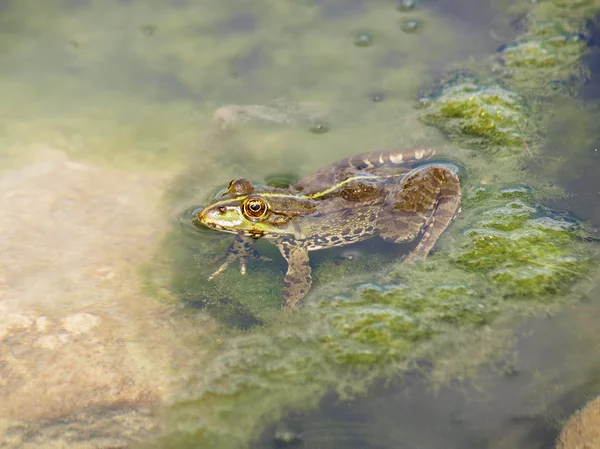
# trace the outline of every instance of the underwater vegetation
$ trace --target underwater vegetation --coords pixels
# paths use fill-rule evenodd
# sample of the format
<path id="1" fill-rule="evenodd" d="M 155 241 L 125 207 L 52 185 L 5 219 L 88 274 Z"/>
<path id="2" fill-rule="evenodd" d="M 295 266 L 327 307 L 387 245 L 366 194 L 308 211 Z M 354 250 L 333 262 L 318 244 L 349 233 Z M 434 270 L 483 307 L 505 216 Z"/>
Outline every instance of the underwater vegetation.
<path id="1" fill-rule="evenodd" d="M 170 433 L 156 443 L 157 447 L 244 448 L 266 424 L 278 419 L 288 410 L 316 406 L 324 393 L 333 390 L 344 397 L 364 392 L 374 379 L 400 375 L 411 363 L 425 343 L 430 345 L 454 332 L 478 332 L 508 310 L 517 308 L 524 314 L 540 306 L 567 301 L 563 295 L 596 264 L 596 248 L 584 225 L 566 214 L 545 208 L 544 201 L 554 193 L 536 179 L 528 179 L 519 167 L 536 153 L 545 120 L 539 97 L 570 94 L 582 81 L 585 70 L 580 63 L 585 51 L 585 20 L 599 10 L 593 1 L 566 2 L 556 0 L 533 3 L 527 15 L 527 30 L 516 41 L 502 46 L 489 64 L 485 61 L 477 75 L 453 74 L 419 98 L 420 120 L 442 131 L 449 141 L 469 154 L 458 156 L 466 168 L 463 178 L 463 213 L 440 241 L 439 247 L 425 262 L 404 266 L 389 258 L 365 256 L 349 262 L 324 261 L 315 268 L 316 286 L 297 313 L 282 317 L 279 313 L 283 270 L 273 265 L 252 267 L 252 275 L 240 280 L 236 269 L 223 274 L 224 282 L 209 284 L 204 280 L 213 269 L 205 261 L 224 250 L 229 241 L 207 233 L 203 239 L 184 233 L 172 235 L 168 247 L 177 241 L 189 249 L 173 256 L 175 269 L 173 288 L 186 303 L 207 309 L 223 322 L 244 331 L 228 330 L 216 341 L 205 343 L 213 346 L 213 357 L 183 387 L 181 396 L 175 399 L 169 413 Z M 357 35 L 355 45 L 370 47 L 377 44 L 369 34 Z M 265 256 L 275 255 L 275 250 L 267 245 L 257 245 Z"/>

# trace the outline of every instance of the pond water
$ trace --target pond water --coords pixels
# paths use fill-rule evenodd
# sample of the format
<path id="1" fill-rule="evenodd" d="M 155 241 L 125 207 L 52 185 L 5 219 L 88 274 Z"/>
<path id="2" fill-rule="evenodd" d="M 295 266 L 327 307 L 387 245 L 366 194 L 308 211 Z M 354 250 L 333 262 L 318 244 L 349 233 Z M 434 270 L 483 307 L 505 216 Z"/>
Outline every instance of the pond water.
<path id="1" fill-rule="evenodd" d="M 591 27 L 578 54 L 591 71 L 586 84 L 537 96 L 508 77 L 485 92 L 491 58 L 533 26 L 527 15 L 561 2 L 442 0 L 203 0 L 0 0 L 0 202 L 0 404 L 0 448 L 218 447 L 223 448 L 466 448 L 551 447 L 566 417 L 600 391 L 598 362 L 600 302 L 594 229 L 581 230 L 557 211 L 566 211 L 594 226 L 600 225 L 600 138 L 596 125 L 600 112 L 598 36 Z M 206 263 L 229 245 L 229 235 L 192 227 L 190 212 L 206 204 L 234 178 L 287 183 L 356 152 L 431 146 L 463 169 L 463 214 L 442 238 L 430 261 L 410 269 L 397 263 L 415 245 L 390 245 L 376 238 L 346 248 L 311 252 L 314 288 L 291 318 L 280 315 L 284 262 L 272 245 L 260 240 L 256 247 L 274 262 L 251 262 L 244 278 L 234 266 L 212 283 L 205 281 L 214 268 Z M 442 101 L 447 88 L 464 82 L 508 113 L 488 145 L 470 146 L 450 129 L 423 119 L 425 101 Z M 516 266 L 499 246 L 481 261 L 468 239 L 482 232 L 513 233 L 506 242 L 519 257 Z M 554 82 L 576 79 L 577 66 L 556 69 Z M 496 139 L 506 128 L 515 127 L 519 143 Z M 588 20 L 598 9 L 594 1 L 579 1 Z M 565 40 L 578 40 L 572 29 Z"/>

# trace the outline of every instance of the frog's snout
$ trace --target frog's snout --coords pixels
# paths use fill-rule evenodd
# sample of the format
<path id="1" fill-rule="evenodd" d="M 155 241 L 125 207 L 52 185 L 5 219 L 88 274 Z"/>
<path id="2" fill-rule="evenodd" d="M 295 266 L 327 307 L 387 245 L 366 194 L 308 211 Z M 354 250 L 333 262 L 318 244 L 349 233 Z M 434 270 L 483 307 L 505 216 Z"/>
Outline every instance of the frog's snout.
<path id="1" fill-rule="evenodd" d="M 224 230 L 228 230 L 242 223 L 242 221 L 238 215 L 237 209 L 224 206 L 217 207 L 208 207 L 200 209 L 194 212 L 195 218 L 195 222 L 213 229 Z"/>
<path id="2" fill-rule="evenodd" d="M 198 208 L 192 212 L 192 217 L 193 224 L 197 226 L 200 225 L 208 226 L 206 211 L 206 208 Z"/>

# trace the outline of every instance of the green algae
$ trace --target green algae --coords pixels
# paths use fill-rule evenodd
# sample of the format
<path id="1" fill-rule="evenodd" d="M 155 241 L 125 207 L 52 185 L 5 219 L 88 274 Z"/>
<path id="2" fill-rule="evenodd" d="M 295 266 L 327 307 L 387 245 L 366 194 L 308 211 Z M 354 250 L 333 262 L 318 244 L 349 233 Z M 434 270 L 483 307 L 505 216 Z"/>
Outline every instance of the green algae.
<path id="1" fill-rule="evenodd" d="M 496 208 L 482 212 L 482 219 L 474 223 L 472 228 L 466 231 L 469 240 L 460 244 L 458 252 L 453 258 L 455 262 L 471 270 L 485 275 L 487 279 L 499 286 L 502 296 L 532 299 L 558 294 L 567 290 L 570 282 L 582 276 L 591 264 L 591 254 L 586 254 L 586 245 L 579 240 L 586 232 L 577 225 L 564 219 L 543 215 L 543 209 L 532 207 L 519 200 L 515 200 Z"/>
<path id="2" fill-rule="evenodd" d="M 509 43 L 493 58 L 492 69 L 496 75 L 517 88 L 525 92 L 535 89 L 532 93 L 537 96 L 561 93 L 571 95 L 575 94 L 579 85 L 587 75 L 587 69 L 582 61 L 587 51 L 584 33 L 587 25 L 586 20 L 600 12 L 600 7 L 597 2 L 584 0 L 569 2 L 554 0 L 540 1 L 539 4 L 528 17 L 528 30 L 514 42 Z"/>
<path id="3" fill-rule="evenodd" d="M 509 186 L 503 188 L 499 191 L 501 196 L 505 198 L 526 198 L 531 197 L 532 193 L 532 189 L 528 186 L 524 185 L 515 185 Z"/>
<path id="4" fill-rule="evenodd" d="M 508 148 L 516 152 L 523 149 L 526 141 L 521 127 L 527 120 L 527 114 L 523 99 L 518 95 L 499 86 L 484 86 L 472 80 L 459 79 L 444 86 L 439 93 L 427 98 L 424 112 L 419 118 L 425 123 L 441 130 L 451 139 L 464 146 L 487 151 L 495 151 Z"/>
<path id="5" fill-rule="evenodd" d="M 570 81 L 573 77 L 573 67 L 579 63 L 586 48 L 585 40 L 580 35 L 560 35 L 541 39 L 526 38 L 525 40 L 509 45 L 501 51 L 494 66 L 495 72 L 507 80 L 523 89 L 537 89 L 536 94 L 552 94 L 561 88 L 561 84 Z M 545 76 L 539 76 L 542 71 Z"/>

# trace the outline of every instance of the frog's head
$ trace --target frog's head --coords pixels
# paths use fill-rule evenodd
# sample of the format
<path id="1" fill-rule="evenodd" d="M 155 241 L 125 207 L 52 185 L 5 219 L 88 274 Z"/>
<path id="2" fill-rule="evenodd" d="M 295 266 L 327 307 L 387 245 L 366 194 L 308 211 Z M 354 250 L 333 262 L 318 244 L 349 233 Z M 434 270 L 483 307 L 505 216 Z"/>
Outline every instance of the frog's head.
<path id="1" fill-rule="evenodd" d="M 267 236 L 289 235 L 291 231 L 287 225 L 294 216 L 314 212 L 314 204 L 310 201 L 278 189 L 263 187 L 256 188 L 246 179 L 231 180 L 227 192 L 196 213 L 195 222 L 223 232 L 240 233 L 256 238 Z"/>

